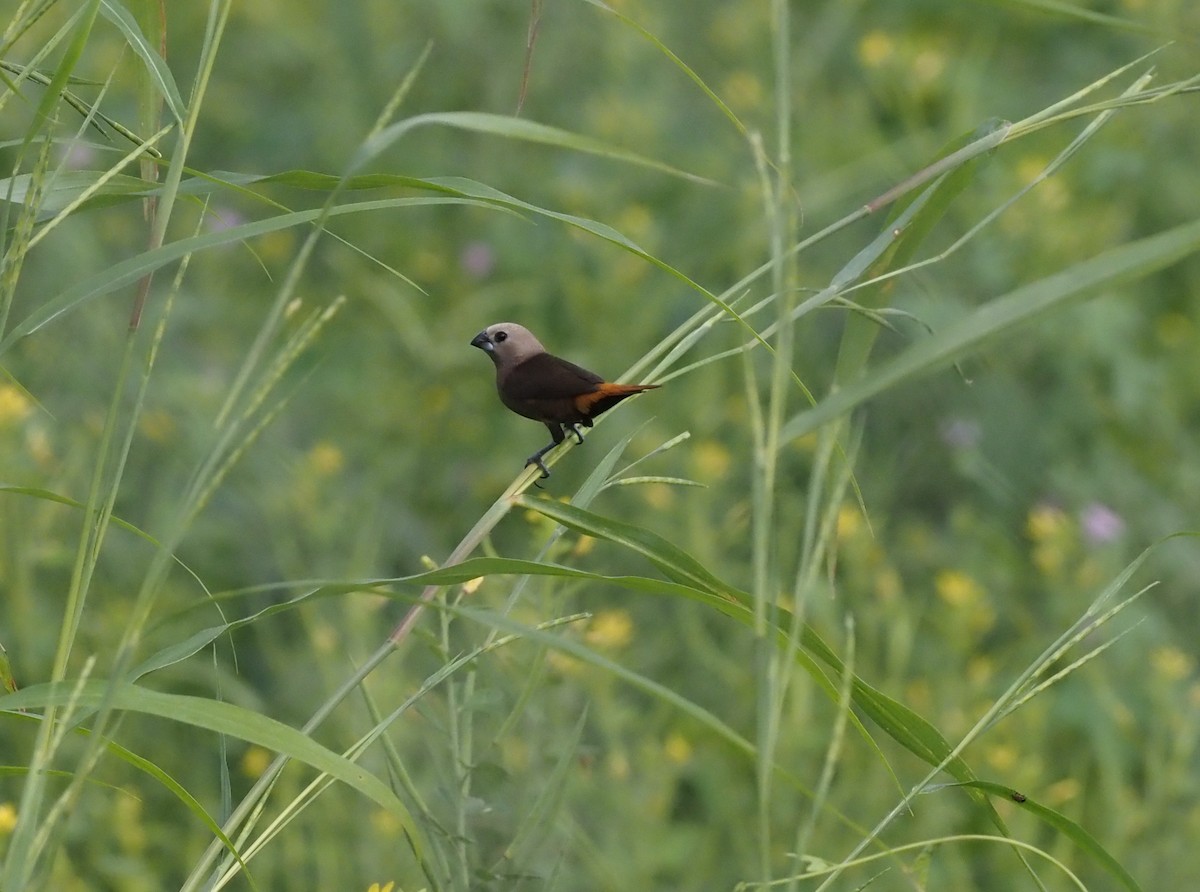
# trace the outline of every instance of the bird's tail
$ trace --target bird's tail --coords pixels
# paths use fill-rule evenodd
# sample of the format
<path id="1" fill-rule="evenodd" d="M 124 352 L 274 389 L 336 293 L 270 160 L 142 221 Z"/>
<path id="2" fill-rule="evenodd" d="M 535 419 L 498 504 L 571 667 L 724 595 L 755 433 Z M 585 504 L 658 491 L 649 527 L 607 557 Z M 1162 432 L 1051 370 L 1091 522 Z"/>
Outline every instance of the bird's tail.
<path id="1" fill-rule="evenodd" d="M 598 385 L 595 391 L 581 395 L 575 398 L 575 406 L 581 414 L 590 417 L 595 417 L 606 411 L 628 397 L 647 390 L 655 389 L 661 385 L 649 384 L 619 384 L 604 382 Z"/>

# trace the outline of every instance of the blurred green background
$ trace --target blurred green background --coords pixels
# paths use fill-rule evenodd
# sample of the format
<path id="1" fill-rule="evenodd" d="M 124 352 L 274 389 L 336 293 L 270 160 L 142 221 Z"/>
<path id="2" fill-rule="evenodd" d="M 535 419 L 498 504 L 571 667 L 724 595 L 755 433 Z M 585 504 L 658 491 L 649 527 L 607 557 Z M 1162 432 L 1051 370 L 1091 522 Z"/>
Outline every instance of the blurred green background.
<path id="1" fill-rule="evenodd" d="M 1194 256 L 1158 274 L 1104 292 L 990 343 L 961 366 L 897 387 L 868 405 L 855 473 L 867 516 L 851 501 L 838 518 L 838 559 L 809 617 L 836 640 L 853 615 L 857 674 L 925 716 L 952 742 L 1141 550 L 1167 535 L 1195 527 L 1200 500 L 1200 262 Z M 449 204 L 338 217 L 304 274 L 296 317 L 343 294 L 348 300 L 283 382 L 288 404 L 229 474 L 185 540 L 164 597 L 146 651 L 218 621 L 203 593 L 310 579 L 410 575 L 445 557 L 544 439 L 544 430 L 498 405 L 489 363 L 467 342 L 492 321 L 522 321 L 553 351 L 614 378 L 703 304 L 697 293 L 638 257 L 546 219 Z M 756 876 L 754 765 L 659 698 L 529 642 L 481 657 L 469 698 L 436 690 L 389 732 L 448 841 L 464 808 L 475 889 L 724 889 Z M 805 236 L 857 209 L 990 119 L 1020 120 L 1173 39 L 1120 84 L 1153 65 L 1161 82 L 1194 76 L 1200 8 L 1188 0 L 1090 3 L 1093 20 L 1028 3 L 844 2 L 792 4 L 794 186 Z M 544 5 L 521 114 L 714 180 L 711 186 L 599 157 L 440 127 L 417 128 L 370 166 L 375 173 L 468 177 L 536 205 L 606 223 L 712 292 L 724 289 L 769 258 L 759 181 L 746 139 L 652 41 L 596 5 L 558 1 Z M 195 171 L 344 171 L 392 93 L 430 47 L 399 115 L 461 110 L 513 114 L 522 86 L 529 3 L 260 2 L 234 5 L 188 162 Z M 980 776 L 1018 788 L 1083 825 L 1147 889 L 1186 889 L 1200 873 L 1200 680 L 1196 672 L 1198 548 L 1185 538 L 1160 546 L 1130 586 L 1161 581 L 1118 625 L 1139 625 L 1109 651 L 994 729 L 965 755 Z M 951 256 L 897 280 L 889 300 L 937 331 L 997 296 L 1123 243 L 1193 219 L 1200 204 L 1200 130 L 1194 93 L 1119 113 L 1069 164 Z M 691 438 L 638 470 L 693 479 L 704 489 L 653 484 L 606 491 L 593 510 L 656 530 L 735 584 L 748 587 L 751 443 L 742 361 L 713 362 L 622 408 L 555 468 L 546 493 L 567 497 L 622 435 L 636 458 L 685 430 Z M 122 519 L 156 536 L 213 436 L 213 418 L 306 232 L 296 228 L 195 255 L 171 316 L 115 510 Z M 14 346 L 0 382 L 0 481 L 83 500 L 127 328 L 132 292 L 117 292 L 82 306 Z M 750 633 L 701 608 L 589 585 L 533 581 L 516 611 L 526 623 L 583 610 L 594 615 L 564 632 L 754 736 Z M 296 726 L 389 632 L 406 605 L 359 594 L 320 600 L 250 625 L 217 650 L 159 672 L 155 687 L 229 699 Z M 146 890 L 176 887 L 210 835 L 172 796 L 121 764 L 103 766 L 72 818 L 54 888 Z M 0 638 L 22 687 L 48 676 L 81 520 L 76 509 L 6 492 L 0 496 Z M 395 823 L 360 797 L 335 787 L 250 865 L 260 889 L 364 889 L 372 882 L 426 886 Z M 680 56 L 772 151 L 775 119 L 769 3 L 611 3 Z M 9 327 L 76 282 L 145 248 L 141 205 L 131 203 L 80 213 L 26 258 Z M 882 738 L 892 770 L 852 731 L 808 853 L 839 859 L 924 771 L 913 758 Z M 219 813 L 221 758 L 231 765 L 234 801 L 266 764 L 266 752 L 180 726 L 128 717 L 117 735 Z M 1034 176 L 1079 130 L 1066 124 L 999 149 L 930 237 L 920 256 L 941 252 Z M 76 652 L 106 667 L 152 550 L 133 534 L 115 529 L 105 543 Z M 1015 857 L 997 846 L 958 844 L 888 868 L 871 889 L 1031 889 Z M 102 111 L 137 130 L 136 68 L 118 33 L 101 23 L 75 73 L 110 84 Z M 835 708 L 813 691 L 799 694 L 778 760 L 808 789 L 818 779 Z M 447 659 L 433 617 L 367 685 L 388 712 Z M 826 308 L 799 325 L 796 373 L 817 396 L 827 392 L 846 311 Z M 890 843 L 990 828 L 966 796 L 942 791 L 888 833 Z M 193 80 L 207 7 L 191 3 L 166 5 L 167 61 L 186 98 Z M 876 215 L 801 255 L 801 284 L 820 289 L 884 224 Z M 813 441 L 785 446 L 777 492 L 786 541 L 799 541 Z M 172 238 L 266 216 L 260 199 L 219 189 L 202 219 L 195 203 L 178 210 Z M 1094 889 L 1118 888 L 1096 863 L 1022 812 L 1005 810 L 1014 832 L 1060 857 Z M 551 559 L 611 573 L 654 573 L 630 554 L 568 533 L 554 544 Z M 550 527 L 514 512 L 486 545 L 500 555 L 532 558 Z M 546 788 L 560 797 L 555 816 L 512 864 L 501 857 Z M 339 751 L 373 723 L 354 700 L 318 736 Z M 468 792 L 447 737 L 454 710 L 476 723 Z M 5 762 L 20 766 L 34 729 L 10 716 L 0 727 Z M 56 7 L 4 52 L 20 63 L 68 13 Z M 780 829 L 806 820 L 807 798 L 789 789 L 772 802 Z M 0 110 L 6 140 L 28 128 L 37 92 Z M 291 208 L 320 206 L 325 194 L 265 185 L 253 190 Z M 876 348 L 882 360 L 925 334 L 902 319 Z M 0 825 L 12 825 L 22 775 L 0 777 Z M 102 169 L 117 157 L 100 146 L 65 159 L 69 169 Z M 720 324 L 693 358 L 741 344 L 743 333 Z M 227 616 L 244 616 L 283 596 L 274 591 L 225 602 Z M 483 584 L 470 603 L 500 607 L 509 589 L 500 578 Z M 479 628 L 458 624 L 450 656 L 483 640 Z M 794 829 L 780 830 L 773 855 L 785 876 Z M 850 890 L 885 868 L 876 864 L 842 879 Z M 299 770 L 284 775 L 283 799 L 306 781 Z M 1049 888 L 1068 888 L 1062 874 L 1046 869 Z M 164 306 L 151 296 L 147 333 Z"/>

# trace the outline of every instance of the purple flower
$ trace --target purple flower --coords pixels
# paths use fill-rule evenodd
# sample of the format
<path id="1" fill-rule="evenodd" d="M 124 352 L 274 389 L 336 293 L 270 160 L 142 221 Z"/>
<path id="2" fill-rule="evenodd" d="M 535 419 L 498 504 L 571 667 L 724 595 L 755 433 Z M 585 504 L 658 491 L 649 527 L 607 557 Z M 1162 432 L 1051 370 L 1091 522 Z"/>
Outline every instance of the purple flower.
<path id="1" fill-rule="evenodd" d="M 89 169 L 95 164 L 97 157 L 97 152 L 92 146 L 82 143 L 74 142 L 65 149 L 62 154 L 63 165 L 68 169 L 75 170 L 84 170 Z"/>
<path id="2" fill-rule="evenodd" d="M 944 419 L 939 426 L 939 433 L 943 441 L 948 447 L 959 450 L 977 447 L 982 435 L 981 425 L 976 421 L 963 418 Z"/>
<path id="3" fill-rule="evenodd" d="M 1120 538 L 1124 533 L 1126 525 L 1121 516 L 1108 506 L 1098 502 L 1093 502 L 1086 505 L 1080 512 L 1080 523 L 1085 538 L 1091 545 L 1100 545 L 1112 542 Z"/>
<path id="4" fill-rule="evenodd" d="M 224 207 L 211 207 L 208 223 L 208 230 L 212 232 L 222 232 L 233 228 L 247 222 L 244 216 L 236 210 Z"/>
<path id="5" fill-rule="evenodd" d="M 480 280 L 489 276 L 495 267 L 495 255 L 490 245 L 482 241 L 472 241 L 467 244 L 460 253 L 459 261 L 462 269 L 465 273 L 475 279 Z"/>

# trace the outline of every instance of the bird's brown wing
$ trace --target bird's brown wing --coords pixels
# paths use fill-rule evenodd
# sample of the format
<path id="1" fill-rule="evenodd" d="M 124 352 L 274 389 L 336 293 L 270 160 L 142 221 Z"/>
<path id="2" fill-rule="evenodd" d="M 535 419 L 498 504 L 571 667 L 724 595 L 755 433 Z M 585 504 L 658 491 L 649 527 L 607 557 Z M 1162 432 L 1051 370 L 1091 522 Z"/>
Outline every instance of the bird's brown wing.
<path id="1" fill-rule="evenodd" d="M 599 375 L 572 363 L 547 353 L 541 353 L 522 362 L 509 371 L 499 383 L 501 388 L 509 397 L 519 400 L 541 400 L 572 399 L 582 394 L 594 392 L 603 380 Z"/>
<path id="2" fill-rule="evenodd" d="M 501 401 L 516 414 L 546 423 L 554 432 L 556 424 L 590 423 L 587 415 L 576 407 L 575 400 L 582 395 L 596 391 L 603 383 L 601 377 L 574 364 L 545 353 L 527 359 L 498 377 L 497 384 Z"/>

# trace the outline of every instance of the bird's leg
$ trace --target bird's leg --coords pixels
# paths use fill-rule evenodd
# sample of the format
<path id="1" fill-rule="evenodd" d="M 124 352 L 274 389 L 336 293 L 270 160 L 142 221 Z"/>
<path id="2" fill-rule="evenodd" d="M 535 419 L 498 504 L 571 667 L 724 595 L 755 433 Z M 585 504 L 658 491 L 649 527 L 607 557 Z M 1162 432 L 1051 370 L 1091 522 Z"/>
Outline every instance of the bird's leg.
<path id="1" fill-rule="evenodd" d="M 575 434 L 578 444 L 582 444 L 584 440 L 579 424 L 573 423 L 569 426 L 571 431 Z"/>
<path id="2" fill-rule="evenodd" d="M 545 425 L 552 435 L 552 442 L 536 452 L 526 460 L 525 467 L 536 464 L 542 472 L 541 479 L 547 479 L 551 474 L 542 459 L 544 455 L 556 446 L 563 442 L 565 436 L 561 424 L 545 422 Z"/>
<path id="3" fill-rule="evenodd" d="M 552 442 L 535 453 L 527 459 L 525 466 L 536 465 L 541 471 L 541 479 L 545 479 L 549 477 L 550 473 L 542 458 L 547 452 L 554 448 L 557 444 Z"/>

